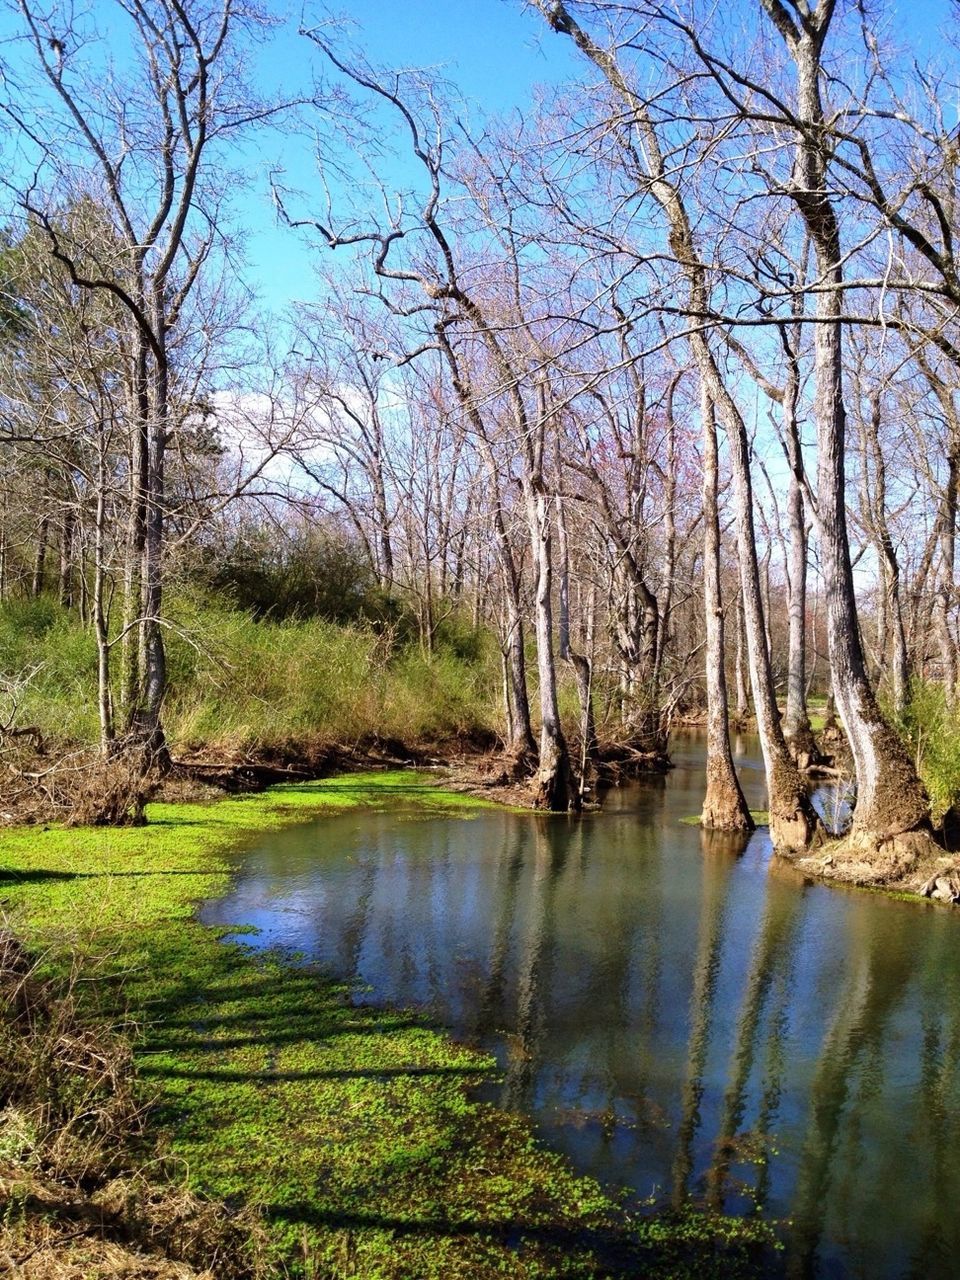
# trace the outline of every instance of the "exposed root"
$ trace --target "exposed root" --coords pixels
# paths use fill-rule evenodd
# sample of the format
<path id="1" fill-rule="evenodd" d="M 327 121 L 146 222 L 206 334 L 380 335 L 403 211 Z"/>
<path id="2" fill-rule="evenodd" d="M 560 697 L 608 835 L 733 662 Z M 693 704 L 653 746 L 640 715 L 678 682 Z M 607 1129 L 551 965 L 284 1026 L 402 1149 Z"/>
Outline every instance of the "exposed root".
<path id="1" fill-rule="evenodd" d="M 701 817 L 701 827 L 708 829 L 727 832 L 750 832 L 756 828 L 732 764 L 721 757 L 708 756 L 706 771 L 706 788 Z"/>
<path id="2" fill-rule="evenodd" d="M 813 805 L 799 772 L 791 760 L 777 763 L 768 781 L 771 837 L 775 851 L 783 853 L 801 853 L 817 847 L 823 842 L 825 835 L 823 824 Z"/>
<path id="3" fill-rule="evenodd" d="M 580 811 L 581 805 L 581 797 L 567 759 L 562 757 L 552 768 L 546 767 L 542 763 L 536 780 L 534 794 L 534 807 L 539 810 L 554 812 Z"/>
<path id="4" fill-rule="evenodd" d="M 801 859 L 800 864 L 804 869 L 826 878 L 863 886 L 881 886 L 920 894 L 928 882 L 943 874 L 944 866 L 953 866 L 953 860 L 945 857 L 929 830 L 918 829 L 911 831 L 879 836 L 853 831 L 840 840 L 826 844 L 820 854 Z"/>
<path id="5" fill-rule="evenodd" d="M 954 867 L 943 872 L 935 873 L 924 882 L 919 891 L 921 896 L 949 903 L 955 905 L 960 901 L 960 874 Z"/>
<path id="6" fill-rule="evenodd" d="M 726 833 L 751 833 L 756 825 L 749 811 L 729 802 L 727 798 L 712 796 L 705 801 L 700 820 L 700 824 L 703 829 Z"/>
<path id="7" fill-rule="evenodd" d="M 770 811 L 770 825 L 771 837 L 774 849 L 781 853 L 807 852 L 820 847 L 825 838 L 825 829 L 808 800 L 806 804 L 798 804 L 793 810 Z"/>

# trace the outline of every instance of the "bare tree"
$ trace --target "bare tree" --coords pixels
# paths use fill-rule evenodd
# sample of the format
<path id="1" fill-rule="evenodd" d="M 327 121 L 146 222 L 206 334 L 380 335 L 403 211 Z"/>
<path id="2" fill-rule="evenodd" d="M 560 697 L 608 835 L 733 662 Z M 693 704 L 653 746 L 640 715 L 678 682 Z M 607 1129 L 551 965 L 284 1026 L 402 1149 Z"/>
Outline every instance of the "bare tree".
<path id="1" fill-rule="evenodd" d="M 124 38 L 128 71 L 107 59 L 90 16 L 68 8 L 40 9 L 30 0 L 16 0 L 26 64 L 35 78 L 35 92 L 11 94 L 0 105 L 36 158 L 35 178 L 15 192 L 20 206 L 45 229 L 50 252 L 77 288 L 112 296 L 126 317 L 124 338 L 126 413 L 131 423 L 130 493 L 125 576 L 124 633 L 128 640 L 122 696 L 127 729 L 150 761 L 167 757 L 160 717 L 168 679 L 161 622 L 167 450 L 180 397 L 173 351 L 199 279 L 211 267 L 224 233 L 224 178 L 214 162 L 218 144 L 270 112 L 243 88 L 236 36 L 257 26 L 257 16 L 233 3 L 185 5 L 169 0 L 114 6 L 114 38 Z M 63 233 L 50 204 L 96 191 L 113 231 L 108 241 Z"/>
<path id="2" fill-rule="evenodd" d="M 776 846 L 791 849 L 804 849 L 818 838 L 820 824 L 784 739 L 775 698 L 765 630 L 753 518 L 753 502 L 748 439 L 743 417 L 723 378 L 716 357 L 701 327 L 693 326 L 688 338 L 705 393 L 725 426 L 731 450 L 737 506 L 738 543 L 748 647 L 757 721 L 765 761 L 772 833 Z M 706 315 L 712 307 L 706 266 L 698 249 L 683 194 L 668 167 L 654 121 L 645 100 L 633 90 L 614 52 L 599 46 L 561 3 L 535 2 L 554 30 L 568 36 L 605 77 L 629 123 L 623 156 L 666 216 L 670 249 L 682 269 L 688 291 L 687 307 L 694 316 Z M 636 145 L 630 140 L 635 129 Z"/>

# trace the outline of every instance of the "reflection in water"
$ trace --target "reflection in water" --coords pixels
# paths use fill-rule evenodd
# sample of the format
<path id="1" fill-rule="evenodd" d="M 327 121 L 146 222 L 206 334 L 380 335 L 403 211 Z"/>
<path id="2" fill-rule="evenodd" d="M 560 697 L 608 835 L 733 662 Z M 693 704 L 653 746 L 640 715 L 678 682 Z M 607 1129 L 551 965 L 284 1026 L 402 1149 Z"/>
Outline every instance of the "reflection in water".
<path id="1" fill-rule="evenodd" d="M 728 1074 L 728 1083 L 716 1140 L 716 1161 L 710 1172 L 710 1205 L 721 1212 L 725 1207 L 725 1193 L 732 1166 L 742 1157 L 756 1165 L 758 1176 L 751 1195 L 755 1204 L 763 1208 L 769 1188 L 770 1127 L 777 1110 L 783 1061 L 783 1038 L 786 1026 L 783 1016 L 769 1020 L 767 1040 L 768 1071 L 756 1128 L 750 1133 L 741 1131 L 748 1103 L 748 1086 L 755 1073 L 755 1063 L 764 1013 L 773 988 L 779 979 L 781 993 L 789 990 L 796 919 L 800 896 L 770 876 L 767 881 L 763 914 L 746 979 Z M 737 1190 L 749 1194 L 747 1182 Z"/>
<path id="2" fill-rule="evenodd" d="M 678 1208 L 688 1197 L 689 1180 L 694 1168 L 693 1140 L 701 1122 L 700 1106 L 704 1090 L 704 1074 L 710 1037 L 711 1017 L 719 972 L 726 896 L 729 878 L 721 861 L 725 854 L 741 852 L 743 836 L 732 839 L 731 835 L 703 830 L 700 834 L 701 847 L 705 857 L 703 863 L 703 900 L 700 912 L 699 939 L 691 1002 L 691 1030 L 689 1036 L 689 1058 L 673 1170 L 673 1202 Z"/>
<path id="3" fill-rule="evenodd" d="M 684 744 L 670 777 L 612 792 L 603 812 L 578 821 L 490 812 L 468 819 L 357 813 L 274 835 L 239 859 L 231 895 L 206 909 L 207 919 L 261 927 L 257 945 L 281 944 L 302 952 L 358 986 L 357 999 L 423 1007 L 461 1036 L 478 1041 L 498 1054 L 504 1077 L 487 1094 L 532 1115 L 544 1136 L 584 1170 L 660 1203 L 695 1202 L 787 1220 L 784 1272 L 791 1276 L 953 1276 L 960 1233 L 954 1212 L 960 1190 L 960 922 L 949 912 L 811 884 L 770 858 L 765 832 L 730 843 L 679 822 L 701 808 L 703 770 L 699 746 Z M 755 754 L 741 761 L 750 805 L 763 807 L 761 765 Z"/>

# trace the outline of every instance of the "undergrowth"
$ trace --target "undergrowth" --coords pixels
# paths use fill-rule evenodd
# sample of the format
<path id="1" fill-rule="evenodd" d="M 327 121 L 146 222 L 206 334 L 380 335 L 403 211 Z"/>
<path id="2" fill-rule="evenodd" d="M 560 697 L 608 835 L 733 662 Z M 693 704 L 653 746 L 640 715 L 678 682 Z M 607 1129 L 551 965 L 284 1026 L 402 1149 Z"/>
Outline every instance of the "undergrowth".
<path id="1" fill-rule="evenodd" d="M 947 811 L 960 802 L 960 708 L 950 706 L 942 685 L 915 679 L 911 684 L 909 701 L 895 723 L 908 745 L 917 769 L 930 797 L 933 819 L 938 822 Z"/>
<path id="2" fill-rule="evenodd" d="M 498 655 L 491 637 L 451 618 L 428 657 L 416 642 L 400 643 L 392 631 L 320 619 L 255 620 L 250 614 L 187 594 L 168 601 L 170 625 L 165 630 L 170 688 L 164 714 L 165 730 L 175 749 L 213 745 L 242 752 L 274 748 L 296 741 L 324 744 L 350 743 L 376 737 L 412 742 L 494 731 L 499 723 Z M 95 639 L 75 615 L 48 598 L 0 603 L 0 677 L 18 680 L 18 722 L 35 725 L 52 741 L 93 742 L 98 737 Z"/>

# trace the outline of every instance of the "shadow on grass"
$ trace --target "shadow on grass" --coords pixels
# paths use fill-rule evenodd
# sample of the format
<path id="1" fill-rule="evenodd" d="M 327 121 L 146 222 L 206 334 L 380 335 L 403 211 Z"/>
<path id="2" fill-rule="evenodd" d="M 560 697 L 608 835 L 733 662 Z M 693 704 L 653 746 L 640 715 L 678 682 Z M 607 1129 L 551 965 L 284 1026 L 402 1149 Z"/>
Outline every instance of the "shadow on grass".
<path id="1" fill-rule="evenodd" d="M 590 1227 L 534 1222 L 522 1218 L 484 1219 L 403 1216 L 360 1211 L 326 1210 L 303 1201 L 294 1203 L 267 1205 L 265 1211 L 269 1218 L 298 1226 L 340 1231 L 378 1230 L 388 1232 L 395 1238 L 452 1239 L 466 1237 L 497 1241 L 519 1252 L 526 1246 L 545 1248 L 567 1260 L 586 1254 L 594 1265 L 581 1273 L 564 1270 L 562 1274 L 638 1278 L 645 1273 L 635 1269 L 651 1256 L 651 1248 L 637 1239 L 628 1229 L 618 1230 L 614 1227 Z"/>
<path id="2" fill-rule="evenodd" d="M 40 869 L 17 871 L 0 868 L 0 887 L 60 882 L 69 882 L 80 878 L 84 873 L 79 873 Z"/>
<path id="3" fill-rule="evenodd" d="M 70 872 L 38 869 L 19 871 L 0 869 L 0 889 L 5 885 L 23 885 L 96 879 L 111 879 L 153 877 L 189 877 L 200 878 L 224 875 L 223 870 L 144 870 L 89 872 L 84 871 Z"/>
<path id="4" fill-rule="evenodd" d="M 294 1044 L 305 1040 L 328 1041 L 344 1036 L 367 1036 L 392 1035 L 397 1031 L 416 1027 L 428 1029 L 426 1025 L 412 1020 L 387 1026 L 328 1027 L 324 1026 L 290 1026 L 290 1017 L 286 1014 L 279 1014 L 274 1017 L 261 1017 L 256 1020 L 260 1031 L 221 1037 L 209 1033 L 211 1026 L 225 1024 L 225 1019 L 197 1019 L 197 1037 L 163 1041 L 151 1039 L 141 1059 L 148 1059 L 151 1054 L 227 1051 L 255 1046 L 275 1047 L 285 1044 Z M 254 1020 L 245 1018 L 236 1020 L 241 1027 Z M 164 1027 L 171 1025 L 164 1019 Z"/>
<path id="5" fill-rule="evenodd" d="M 343 1039 L 381 1038 L 405 1031 L 435 1031 L 437 1025 L 414 1011 L 391 1012 L 372 1005 L 350 1004 L 350 984 L 333 984 L 321 973 L 287 970 L 278 977 L 271 976 L 244 983 L 212 983 L 186 993 L 179 988 L 147 1003 L 148 1021 L 155 1026 L 155 1033 L 148 1032 L 140 1057 L 143 1074 L 224 1081 L 382 1077 L 425 1074 L 484 1074 L 486 1067 L 434 1070 L 414 1068 L 377 1068 L 310 1073 L 247 1073 L 226 1068 L 152 1067 L 150 1057 L 161 1054 L 224 1053 L 253 1046 L 270 1048 L 299 1043 L 318 1047 Z M 222 1008 L 231 1003 L 241 1006 L 231 1011 Z M 217 1035 L 217 1029 L 222 1027 L 227 1034 Z"/>
<path id="6" fill-rule="evenodd" d="M 227 1068 L 191 1069 L 176 1067 L 155 1067 L 147 1060 L 142 1062 L 140 1071 L 143 1076 L 236 1083 L 259 1082 L 298 1082 L 312 1080 L 357 1080 L 386 1081 L 391 1079 L 424 1077 L 437 1078 L 474 1078 L 490 1074 L 485 1066 L 452 1066 L 321 1069 L 298 1071 L 267 1070 L 259 1071 L 246 1071 Z"/>
<path id="7" fill-rule="evenodd" d="M 414 795 L 428 802 L 431 798 L 437 803 L 455 805 L 461 802 L 467 806 L 476 803 L 471 797 L 444 790 L 430 783 L 412 782 L 381 783 L 359 780 L 346 783 L 338 782 L 334 785 L 328 785 L 322 794 L 332 797 L 345 794 L 375 797 L 394 794 Z M 296 790 L 284 790 L 276 793 L 276 799 L 282 803 L 283 795 L 291 796 L 300 793 L 317 796 L 318 792 L 304 788 Z"/>

